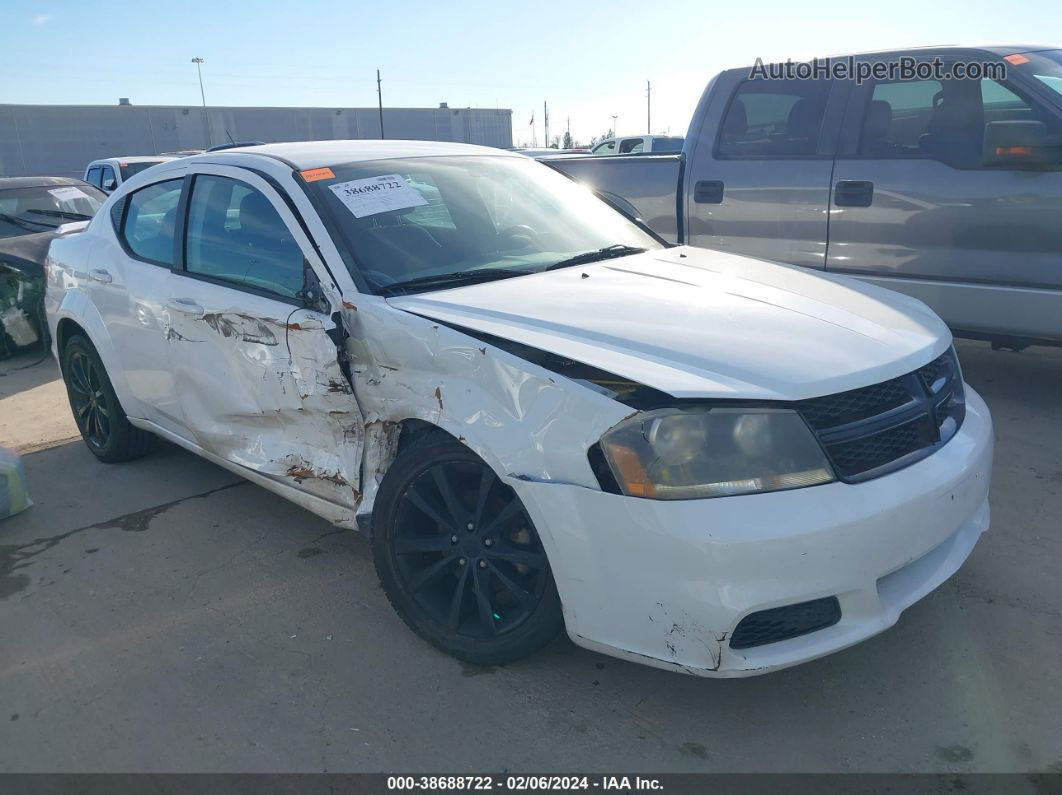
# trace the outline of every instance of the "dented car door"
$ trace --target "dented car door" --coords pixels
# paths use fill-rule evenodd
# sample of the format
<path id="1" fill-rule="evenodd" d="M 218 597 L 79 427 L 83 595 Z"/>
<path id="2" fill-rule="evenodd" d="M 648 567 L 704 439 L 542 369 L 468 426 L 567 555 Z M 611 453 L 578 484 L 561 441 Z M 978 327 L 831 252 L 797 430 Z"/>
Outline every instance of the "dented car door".
<path id="1" fill-rule="evenodd" d="M 287 483 L 303 492 L 316 510 L 323 511 L 319 499 L 342 509 L 335 515 L 350 517 L 360 498 L 359 471 L 363 430 L 362 418 L 349 381 L 339 363 L 334 334 L 328 275 L 292 212 L 266 181 L 242 168 L 203 166 L 194 174 L 177 223 L 185 232 L 167 306 L 173 331 L 169 336 L 175 382 L 189 440 L 204 450 L 271 479 Z"/>

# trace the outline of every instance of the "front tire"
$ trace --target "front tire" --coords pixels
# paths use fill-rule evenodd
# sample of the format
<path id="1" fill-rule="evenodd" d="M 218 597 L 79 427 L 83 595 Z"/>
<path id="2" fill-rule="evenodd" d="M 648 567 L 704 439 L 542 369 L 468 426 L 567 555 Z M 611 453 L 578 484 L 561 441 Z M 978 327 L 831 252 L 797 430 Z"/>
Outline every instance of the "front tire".
<path id="1" fill-rule="evenodd" d="M 62 351 L 62 371 L 72 412 L 83 439 L 92 453 L 102 462 L 114 463 L 135 459 L 147 453 L 154 446 L 155 436 L 130 424 L 121 406 L 98 353 L 89 341 L 81 335 L 75 335 L 68 340 Z"/>
<path id="2" fill-rule="evenodd" d="M 516 493 L 467 447 L 439 435 L 421 440 L 399 453 L 382 483 L 373 512 L 373 544 L 375 565 L 386 595 L 398 614 L 414 632 L 451 656 L 481 665 L 500 665 L 528 656 L 549 643 L 564 628 L 560 600 L 540 538 Z"/>

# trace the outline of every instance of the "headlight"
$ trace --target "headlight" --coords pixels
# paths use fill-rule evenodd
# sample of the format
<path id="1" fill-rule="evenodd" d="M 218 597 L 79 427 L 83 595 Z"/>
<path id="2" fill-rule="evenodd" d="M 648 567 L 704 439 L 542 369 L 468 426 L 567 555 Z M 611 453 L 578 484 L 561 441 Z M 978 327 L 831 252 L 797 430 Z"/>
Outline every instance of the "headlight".
<path id="1" fill-rule="evenodd" d="M 640 413 L 608 431 L 601 439 L 602 452 L 624 495 L 660 499 L 693 499 L 798 488 L 834 481 L 834 475 L 822 449 L 801 417 L 795 411 L 774 409 L 700 408 L 696 409 L 665 409 Z"/>

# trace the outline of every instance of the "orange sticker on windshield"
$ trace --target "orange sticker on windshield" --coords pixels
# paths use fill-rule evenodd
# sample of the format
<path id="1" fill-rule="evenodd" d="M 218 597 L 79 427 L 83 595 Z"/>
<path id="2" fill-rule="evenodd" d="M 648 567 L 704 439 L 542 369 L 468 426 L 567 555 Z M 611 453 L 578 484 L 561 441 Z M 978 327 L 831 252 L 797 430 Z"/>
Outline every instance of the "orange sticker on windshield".
<path id="1" fill-rule="evenodd" d="M 334 173 L 329 167 L 324 167 L 299 172 L 301 176 L 306 183 L 336 178 Z"/>
<path id="2" fill-rule="evenodd" d="M 1004 60 L 1011 64 L 1016 66 L 1029 63 L 1029 59 L 1025 56 L 1021 54 L 1012 54 L 1010 55 L 1004 56 Z"/>

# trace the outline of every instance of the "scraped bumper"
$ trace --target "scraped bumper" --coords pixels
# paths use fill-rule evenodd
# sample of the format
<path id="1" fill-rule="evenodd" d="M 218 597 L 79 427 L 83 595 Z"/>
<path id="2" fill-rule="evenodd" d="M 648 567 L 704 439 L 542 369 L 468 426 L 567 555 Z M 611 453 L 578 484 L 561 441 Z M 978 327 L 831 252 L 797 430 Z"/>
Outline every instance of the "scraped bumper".
<path id="1" fill-rule="evenodd" d="M 855 485 L 840 483 L 776 493 L 692 501 L 669 502 L 623 497 L 573 485 L 512 480 L 546 545 L 562 600 L 568 633 L 577 645 L 655 666 L 706 676 L 741 676 L 761 673 L 810 660 L 852 645 L 893 625 L 902 611 L 941 584 L 960 567 L 989 523 L 988 493 L 993 446 L 990 413 L 981 398 L 967 386 L 967 415 L 961 430 L 943 448 L 918 463 L 884 477 Z M 830 626 L 795 637 L 742 649 L 732 648 L 729 642 L 742 619 L 753 613 L 830 597 L 837 597 L 841 618 Z"/>

